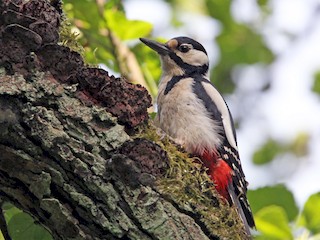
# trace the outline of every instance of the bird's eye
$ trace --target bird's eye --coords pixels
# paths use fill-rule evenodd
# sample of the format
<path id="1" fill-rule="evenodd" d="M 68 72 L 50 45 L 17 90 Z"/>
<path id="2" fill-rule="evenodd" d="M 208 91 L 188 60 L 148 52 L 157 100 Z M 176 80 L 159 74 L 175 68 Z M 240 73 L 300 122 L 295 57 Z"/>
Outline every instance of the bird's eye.
<path id="1" fill-rule="evenodd" d="M 188 45 L 180 45 L 179 47 L 179 51 L 184 52 L 185 53 L 189 51 L 190 49 Z"/>

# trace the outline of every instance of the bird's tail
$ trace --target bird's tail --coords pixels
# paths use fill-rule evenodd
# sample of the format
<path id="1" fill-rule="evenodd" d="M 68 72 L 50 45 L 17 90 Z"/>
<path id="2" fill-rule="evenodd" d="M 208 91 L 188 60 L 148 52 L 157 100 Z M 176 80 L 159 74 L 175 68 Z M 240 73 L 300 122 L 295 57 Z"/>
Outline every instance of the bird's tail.
<path id="1" fill-rule="evenodd" d="M 238 213 L 243 223 L 246 234 L 250 237 L 252 236 L 251 232 L 254 228 L 255 230 L 255 225 L 253 217 L 250 206 L 247 199 L 245 195 L 241 194 L 237 195 L 235 191 L 234 187 L 232 183 L 230 183 L 228 187 L 228 191 L 230 198 L 232 202 L 235 206 Z"/>

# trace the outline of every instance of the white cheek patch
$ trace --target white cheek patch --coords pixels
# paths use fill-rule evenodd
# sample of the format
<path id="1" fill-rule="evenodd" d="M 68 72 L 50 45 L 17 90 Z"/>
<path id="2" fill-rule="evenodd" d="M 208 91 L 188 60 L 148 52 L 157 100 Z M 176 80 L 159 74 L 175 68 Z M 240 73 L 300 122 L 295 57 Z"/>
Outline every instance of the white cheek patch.
<path id="1" fill-rule="evenodd" d="M 178 52 L 175 53 L 184 61 L 184 62 L 189 64 L 193 66 L 201 66 L 207 64 L 208 64 L 208 57 L 204 52 L 194 49 L 192 49 L 186 53 Z"/>

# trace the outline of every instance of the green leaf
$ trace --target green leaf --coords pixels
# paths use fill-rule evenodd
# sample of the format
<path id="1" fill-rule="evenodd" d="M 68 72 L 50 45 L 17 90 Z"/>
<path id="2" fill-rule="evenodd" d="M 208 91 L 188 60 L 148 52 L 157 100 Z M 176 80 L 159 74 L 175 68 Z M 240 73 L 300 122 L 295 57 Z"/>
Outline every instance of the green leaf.
<path id="1" fill-rule="evenodd" d="M 301 132 L 297 134 L 297 136 L 292 141 L 291 143 L 281 143 L 272 139 L 268 139 L 258 150 L 257 149 L 253 156 L 253 162 L 258 165 L 266 164 L 274 160 L 277 155 L 286 152 L 291 152 L 297 156 L 298 157 L 305 156 L 308 152 L 308 146 L 310 138 L 309 134 L 304 132 Z"/>
<path id="2" fill-rule="evenodd" d="M 261 35 L 257 33 L 252 29 L 245 25 L 231 21 L 227 22 L 223 22 L 223 29 L 220 35 L 216 39 L 218 45 L 219 45 L 221 58 L 216 67 L 211 70 L 211 79 L 220 91 L 229 93 L 233 91 L 234 87 L 234 83 L 237 79 L 232 76 L 232 70 L 237 65 L 247 65 L 259 63 L 268 64 L 273 60 L 273 54 L 266 46 Z"/>
<path id="3" fill-rule="evenodd" d="M 293 141 L 288 145 L 287 150 L 291 151 L 293 153 L 297 156 L 300 157 L 305 156 L 308 154 L 310 138 L 310 134 L 305 132 L 299 132 Z"/>
<path id="4" fill-rule="evenodd" d="M 82 1 L 68 0 L 64 0 L 64 9 L 68 16 L 70 20 L 78 21 L 76 25 L 80 28 L 91 29 L 96 32 L 98 31 L 100 23 L 100 12 L 99 7 L 96 3 L 95 1 Z"/>
<path id="5" fill-rule="evenodd" d="M 262 7 L 267 6 L 267 5 L 269 1 L 267 0 L 259 0 L 257 1 L 260 7 L 261 5 Z"/>
<path id="6" fill-rule="evenodd" d="M 312 89 L 312 91 L 318 94 L 319 96 L 320 94 L 320 71 L 318 72 L 314 75 L 314 83 Z"/>
<path id="7" fill-rule="evenodd" d="M 261 148 L 256 151 L 253 156 L 253 163 L 260 165 L 268 163 L 272 161 L 278 154 L 283 152 L 284 150 L 283 146 L 279 143 L 272 139 L 268 139 Z"/>
<path id="8" fill-rule="evenodd" d="M 11 203 L 5 202 L 2 207 L 6 221 L 7 222 L 9 222 L 12 217 L 17 214 L 22 212 L 21 210 L 17 208 L 13 205 Z"/>
<path id="9" fill-rule="evenodd" d="M 0 240 L 5 240 L 1 231 L 0 232 Z"/>
<path id="10" fill-rule="evenodd" d="M 299 211 L 295 201 L 292 193 L 283 185 L 276 185 L 271 187 L 270 186 L 257 189 L 258 190 L 249 190 L 247 195 L 252 209 L 253 213 L 257 213 L 261 209 L 268 206 L 273 205 L 279 206 L 283 208 L 290 221 L 293 221 L 297 216 Z"/>
<path id="11" fill-rule="evenodd" d="M 123 12 L 117 11 L 113 9 L 107 9 L 105 12 L 105 18 L 106 18 L 109 29 L 114 33 L 122 40 L 127 40 L 136 39 L 140 37 L 144 37 L 150 34 L 152 29 L 152 24 L 149 23 L 144 21 L 134 20 L 128 20 Z"/>
<path id="12" fill-rule="evenodd" d="M 43 228 L 42 226 L 35 224 L 33 218 L 29 215 L 23 212 L 10 203 L 5 202 L 2 207 L 4 214 L 8 227 L 9 232 L 11 236 L 14 240 L 26 239 L 39 240 L 52 240 L 52 238 L 48 231 Z M 2 235 L 0 231 L 0 240 Z"/>
<path id="13" fill-rule="evenodd" d="M 225 25 L 232 24 L 233 20 L 232 18 L 230 9 L 231 5 L 231 0 L 206 0 L 206 4 L 209 15 L 214 18 L 220 21 L 221 21 L 221 23 Z"/>
<path id="14" fill-rule="evenodd" d="M 156 112 L 151 112 L 153 113 L 149 113 L 149 117 L 152 119 L 155 119 L 156 115 Z"/>
<path id="15" fill-rule="evenodd" d="M 299 219 L 299 223 L 304 226 L 308 229 L 315 234 L 320 233 L 320 192 L 315 194 L 311 195 L 305 204 L 303 210 Z"/>
<path id="16" fill-rule="evenodd" d="M 291 231 L 289 227 L 289 223 L 287 218 L 286 213 L 282 207 L 276 206 L 272 205 L 272 206 L 265 207 L 258 211 L 255 215 L 255 221 L 258 232 L 259 231 L 263 234 L 255 239 L 257 239 L 263 240 L 261 239 L 276 240 L 284 240 L 289 239 L 287 240 L 293 239 L 293 237 Z"/>
<path id="17" fill-rule="evenodd" d="M 273 54 L 264 42 L 262 36 L 251 27 L 244 24 L 237 23 L 233 18 L 230 11 L 231 5 L 231 0 L 206 0 L 207 9 L 210 16 L 220 21 L 222 28 L 221 34 L 215 39 L 220 49 L 220 59 L 217 65 L 211 72 L 211 80 L 222 93 L 232 93 L 235 87 L 235 82 L 232 75 L 232 71 L 235 66 L 240 64 L 245 65 L 259 63 L 269 64 L 274 58 Z"/>
<path id="18" fill-rule="evenodd" d="M 104 3 L 105 5 L 106 3 L 105 8 L 116 8 L 122 11 L 124 11 L 124 6 L 123 8 L 122 0 L 109 0 Z"/>
<path id="19" fill-rule="evenodd" d="M 37 240 L 52 240 L 52 238 L 48 231 L 43 228 L 42 226 L 35 224 L 33 218 L 27 214 L 23 212 L 21 212 L 16 214 L 12 217 L 8 223 L 8 229 L 11 237 L 15 240 L 24 240 L 28 239 Z"/>

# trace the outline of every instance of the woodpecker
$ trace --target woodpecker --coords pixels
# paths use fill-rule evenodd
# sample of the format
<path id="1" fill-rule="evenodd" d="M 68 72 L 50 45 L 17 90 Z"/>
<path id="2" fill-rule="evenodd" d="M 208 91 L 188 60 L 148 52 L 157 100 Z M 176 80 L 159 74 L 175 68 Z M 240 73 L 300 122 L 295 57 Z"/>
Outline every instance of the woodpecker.
<path id="1" fill-rule="evenodd" d="M 235 205 L 238 213 L 243 222 L 247 234 L 250 235 L 250 228 L 255 228 L 255 225 L 251 209 L 246 196 L 247 188 L 247 184 L 244 173 L 242 169 L 237 146 L 236 134 L 232 117 L 228 107 L 224 99 L 209 79 L 209 61 L 206 50 L 199 42 L 187 37 L 176 37 L 163 44 L 150 39 L 140 38 L 141 41 L 160 55 L 162 70 L 162 76 L 159 85 L 157 100 L 158 111 L 155 119 L 160 128 L 170 136 L 188 152 L 199 157 L 207 169 L 210 177 L 213 182 L 218 193 L 231 205 Z"/>

